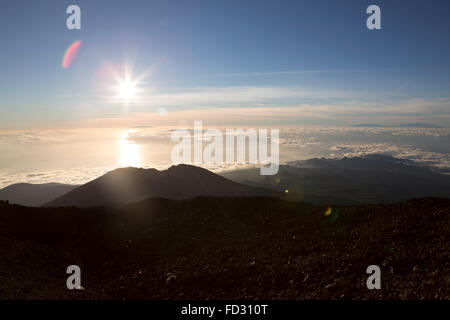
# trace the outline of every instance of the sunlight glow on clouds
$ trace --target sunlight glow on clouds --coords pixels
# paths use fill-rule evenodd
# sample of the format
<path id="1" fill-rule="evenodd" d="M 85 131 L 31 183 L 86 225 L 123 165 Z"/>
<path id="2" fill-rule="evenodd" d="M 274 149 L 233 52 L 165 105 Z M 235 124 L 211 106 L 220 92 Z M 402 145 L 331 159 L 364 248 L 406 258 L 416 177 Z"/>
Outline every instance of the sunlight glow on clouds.
<path id="1" fill-rule="evenodd" d="M 165 169 L 171 165 L 170 154 L 174 142 L 170 141 L 171 131 L 179 127 L 154 127 L 135 122 L 133 129 L 106 128 L 62 130 L 47 130 L 28 132 L 0 132 L 0 147 L 4 152 L 0 154 L 0 187 L 19 182 L 41 183 L 56 182 L 71 184 L 82 184 L 121 166 L 135 165 L 150 168 Z M 348 127 L 320 127 L 284 127 L 280 129 L 280 163 L 321 157 L 334 158 L 361 156 L 371 154 L 382 154 L 404 159 L 412 160 L 420 164 L 431 166 L 445 173 L 450 173 L 450 128 L 370 128 Z M 216 171 L 246 168 L 252 166 L 245 163 L 241 165 L 209 165 L 204 168 Z M 192 129 L 192 123 L 187 123 L 183 128 Z"/>

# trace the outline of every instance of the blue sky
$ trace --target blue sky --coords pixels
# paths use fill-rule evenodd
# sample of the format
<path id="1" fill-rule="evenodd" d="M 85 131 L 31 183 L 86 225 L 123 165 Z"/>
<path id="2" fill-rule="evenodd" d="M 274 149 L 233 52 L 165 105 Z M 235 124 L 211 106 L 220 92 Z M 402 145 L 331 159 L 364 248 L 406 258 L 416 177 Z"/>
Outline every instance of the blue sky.
<path id="1" fill-rule="evenodd" d="M 144 114 L 152 115 L 163 107 L 174 119 L 186 116 L 186 112 L 200 115 L 222 109 L 218 114 L 222 118 L 228 109 L 251 108 L 267 116 L 267 122 L 281 108 L 292 112 L 285 124 L 348 124 L 366 122 L 388 123 L 429 122 L 449 126 L 450 90 L 450 1 L 370 1 L 356 0 L 334 1 L 317 0 L 313 1 L 168 1 L 110 1 L 49 1 L 3 0 L 0 5 L 0 38 L 2 42 L 0 53 L 0 128 L 56 126 L 65 124 L 80 125 L 88 119 L 127 118 Z M 114 100 L 115 93 L 104 89 L 108 80 L 98 74 L 107 63 L 120 69 L 124 64 L 133 65 L 133 78 L 147 70 L 147 75 L 139 84 L 139 101 L 125 105 L 122 101 Z M 66 29 L 66 7 L 71 4 L 80 5 L 82 13 L 82 30 Z M 381 7 L 382 30 L 368 30 L 365 25 L 367 6 L 377 4 Z M 61 67 L 62 57 L 68 46 L 76 40 L 83 42 L 79 55 L 68 70 Z M 272 124 L 284 124 L 281 118 Z"/>

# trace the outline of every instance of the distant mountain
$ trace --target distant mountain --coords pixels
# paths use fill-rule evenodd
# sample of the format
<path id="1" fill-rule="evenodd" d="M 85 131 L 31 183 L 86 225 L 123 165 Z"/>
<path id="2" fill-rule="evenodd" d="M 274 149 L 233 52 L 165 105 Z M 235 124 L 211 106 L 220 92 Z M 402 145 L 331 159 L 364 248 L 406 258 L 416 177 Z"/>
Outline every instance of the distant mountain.
<path id="1" fill-rule="evenodd" d="M 73 206 L 83 208 L 99 206 L 116 207 L 150 198 L 185 199 L 200 196 L 232 197 L 239 196 L 274 195 L 278 192 L 248 186 L 229 180 L 202 168 L 188 165 L 177 165 L 163 171 L 159 171 L 155 169 L 130 168 L 123 168 L 112 171 L 86 184 L 81 186 L 58 198 L 45 204 L 48 207 L 54 207 Z"/>
<path id="2" fill-rule="evenodd" d="M 391 203 L 407 200 L 411 198 L 429 196 L 446 197 L 450 196 L 450 175 L 440 174 L 427 167 L 421 167 L 410 161 L 383 155 L 370 155 L 362 157 L 335 159 L 314 159 L 292 162 L 287 165 L 280 166 L 278 174 L 274 176 L 261 176 L 258 169 L 239 170 L 221 173 L 222 176 L 237 182 L 270 189 L 280 192 L 284 191 L 287 198 L 291 200 L 303 200 L 318 204 L 342 204 Z"/>
<path id="3" fill-rule="evenodd" d="M 18 183 L 6 187 L 0 190 L 0 200 L 7 200 L 11 203 L 29 206 L 41 206 L 50 201 L 78 187 L 77 185 L 70 185 L 55 183 L 40 184 Z"/>
<path id="4" fill-rule="evenodd" d="M 364 123 L 360 124 L 350 125 L 350 127 L 371 127 L 392 128 L 444 128 L 442 127 L 437 125 L 426 123 L 413 123 L 401 124 L 387 125 L 371 123 Z"/>

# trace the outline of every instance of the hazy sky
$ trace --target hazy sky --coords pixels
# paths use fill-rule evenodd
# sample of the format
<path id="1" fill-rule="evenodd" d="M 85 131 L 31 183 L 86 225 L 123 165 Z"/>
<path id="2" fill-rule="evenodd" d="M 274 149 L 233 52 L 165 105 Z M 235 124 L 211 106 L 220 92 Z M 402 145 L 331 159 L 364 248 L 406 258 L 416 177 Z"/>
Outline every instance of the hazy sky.
<path id="1" fill-rule="evenodd" d="M 413 0 L 367 1 L 362 0 L 330 1 L 321 0 L 301 1 L 174 1 L 126 0 L 54 1 L 2 0 L 0 6 L 0 129 L 72 126 L 145 125 L 176 124 L 183 120 L 208 120 L 210 124 L 227 122 L 232 123 L 287 125 L 320 124 L 351 124 L 365 122 L 387 123 L 428 122 L 450 127 L 450 34 L 450 1 L 417 1 Z M 136 100 L 127 104 L 118 97 L 118 79 L 122 79 L 127 65 L 132 80 L 141 80 L 136 86 Z M 381 7 L 382 30 L 367 30 L 366 25 L 366 9 L 372 3 Z M 81 7 L 81 30 L 67 30 L 66 25 L 66 7 L 74 3 Z M 77 40 L 83 41 L 79 54 L 68 69 L 62 68 L 62 58 L 67 48 Z M 236 114 L 246 114 L 237 120 Z"/>
<path id="2" fill-rule="evenodd" d="M 242 0 L 177 1 L 99 0 L 1 0 L 0 8 L 0 187 L 17 182 L 46 182 L 83 183 L 119 166 L 166 167 L 172 164 L 170 133 L 181 126 L 191 130 L 195 120 L 203 121 L 204 128 L 280 128 L 280 162 L 315 157 L 339 157 L 381 153 L 432 165 L 448 173 L 450 168 L 450 1 L 401 0 L 377 1 L 353 0 L 258 1 Z M 373 123 L 393 126 L 408 123 L 429 123 L 447 128 L 355 128 L 348 125 Z M 81 30 L 67 30 L 67 6 L 77 4 L 81 9 Z M 381 30 L 367 30 L 367 6 L 377 4 L 381 9 Z M 69 47 L 79 41 L 81 45 L 78 55 L 69 66 L 62 61 Z"/>

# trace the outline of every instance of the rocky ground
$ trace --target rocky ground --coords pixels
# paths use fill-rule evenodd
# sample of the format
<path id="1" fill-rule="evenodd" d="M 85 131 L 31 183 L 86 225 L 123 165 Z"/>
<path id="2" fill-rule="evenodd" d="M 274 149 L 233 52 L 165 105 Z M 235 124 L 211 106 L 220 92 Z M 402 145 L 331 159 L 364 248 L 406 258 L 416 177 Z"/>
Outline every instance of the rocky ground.
<path id="1" fill-rule="evenodd" d="M 152 199 L 117 210 L 100 208 L 89 209 L 65 208 L 28 208 L 0 202 L 0 299 L 450 299 L 450 259 L 449 255 L 450 199 L 424 198 L 391 205 L 345 206 L 320 207 L 301 202 L 290 202 L 268 197 L 242 198 L 203 198 L 179 201 Z M 80 265 L 82 272 L 82 290 L 69 291 L 66 287 L 66 267 L 73 264 Z M 366 267 L 374 264 L 381 267 L 381 290 L 368 290 L 366 286 Z"/>

